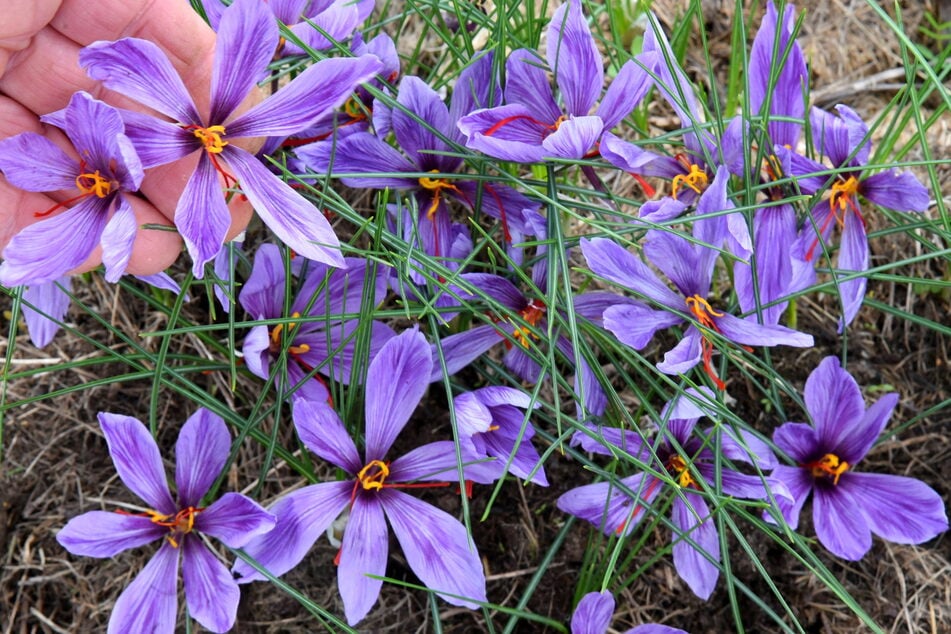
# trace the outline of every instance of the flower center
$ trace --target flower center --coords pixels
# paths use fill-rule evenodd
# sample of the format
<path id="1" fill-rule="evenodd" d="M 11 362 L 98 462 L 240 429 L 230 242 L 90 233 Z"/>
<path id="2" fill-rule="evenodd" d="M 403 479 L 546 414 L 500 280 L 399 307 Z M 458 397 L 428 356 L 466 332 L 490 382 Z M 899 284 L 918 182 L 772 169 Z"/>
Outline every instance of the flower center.
<path id="1" fill-rule="evenodd" d="M 379 490 L 383 488 L 385 480 L 390 471 L 387 464 L 379 460 L 371 460 L 357 475 L 357 480 L 362 486 L 364 490 Z"/>
<path id="2" fill-rule="evenodd" d="M 149 518 L 152 523 L 168 528 L 171 533 L 165 537 L 174 548 L 178 548 L 181 544 L 182 537 L 193 530 L 195 522 L 195 516 L 206 508 L 190 506 L 179 511 L 174 515 L 164 515 L 152 509 L 142 513 L 131 513 L 121 510 L 115 512 L 124 515 L 130 515 Z"/>
<path id="3" fill-rule="evenodd" d="M 829 202 L 830 206 L 830 212 L 819 231 L 819 236 L 824 233 L 834 217 L 840 227 L 844 226 L 846 212 L 850 210 L 865 224 L 864 218 L 856 202 L 859 185 L 858 179 L 853 175 L 844 180 L 840 177 L 832 186 Z M 806 260 L 811 262 L 819 239 L 818 235 L 808 249 L 806 255 Z"/>
<path id="4" fill-rule="evenodd" d="M 848 470 L 850 466 L 848 462 L 841 460 L 836 454 L 828 453 L 818 460 L 800 465 L 804 468 L 810 469 L 814 478 L 824 477 L 833 479 L 833 485 L 837 485 L 840 477 L 844 473 Z"/>
<path id="5" fill-rule="evenodd" d="M 678 192 L 681 187 L 686 187 L 694 191 L 695 193 L 700 194 L 706 189 L 709 184 L 709 179 L 705 171 L 700 168 L 699 165 L 691 163 L 687 174 L 679 174 L 673 178 L 671 195 L 676 201 Z"/>
<path id="6" fill-rule="evenodd" d="M 352 95 L 345 103 L 342 108 L 344 113 L 352 120 L 345 125 L 357 122 L 367 120 L 367 111 L 359 101 Z"/>
<path id="7" fill-rule="evenodd" d="M 273 354 L 279 354 L 281 347 L 281 334 L 284 328 L 284 324 L 277 324 L 270 330 L 270 342 L 269 351 Z M 292 355 L 296 355 L 308 352 L 310 348 L 308 344 L 301 344 L 301 345 L 288 347 L 288 352 Z M 288 322 L 288 334 L 297 326 L 297 322 Z M 300 313 L 296 311 L 292 313 L 291 317 L 296 319 L 300 317 Z"/>
<path id="8" fill-rule="evenodd" d="M 76 177 L 75 182 L 78 189 L 87 195 L 92 194 L 100 198 L 105 198 L 111 193 L 113 185 L 111 181 L 101 176 L 99 169 L 91 173 L 81 173 Z"/>
<path id="9" fill-rule="evenodd" d="M 212 154 L 218 154 L 222 152 L 225 145 L 230 142 L 223 141 L 221 137 L 225 134 L 225 127 L 221 125 L 214 125 L 209 127 L 191 126 L 186 126 L 193 134 L 197 138 L 202 142 L 205 150 Z"/>
<path id="10" fill-rule="evenodd" d="M 539 340 L 539 336 L 532 331 L 529 326 L 536 327 L 546 312 L 546 306 L 540 300 L 532 299 L 528 305 L 519 312 L 519 316 L 527 322 L 528 326 L 520 326 L 515 329 L 513 336 L 520 345 L 526 349 L 529 347 L 529 337 L 535 340 Z"/>
<path id="11" fill-rule="evenodd" d="M 666 466 L 669 473 L 675 477 L 680 487 L 685 488 L 690 487 L 696 489 L 700 489 L 694 478 L 689 473 L 687 461 L 682 457 L 678 455 L 674 455 L 669 458 Z"/>

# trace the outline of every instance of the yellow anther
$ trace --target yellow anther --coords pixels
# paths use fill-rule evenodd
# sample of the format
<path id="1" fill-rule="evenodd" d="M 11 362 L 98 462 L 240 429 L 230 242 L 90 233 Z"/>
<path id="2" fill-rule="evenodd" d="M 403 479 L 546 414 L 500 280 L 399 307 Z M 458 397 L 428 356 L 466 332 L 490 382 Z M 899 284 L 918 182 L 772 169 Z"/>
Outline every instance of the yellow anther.
<path id="1" fill-rule="evenodd" d="M 848 462 L 841 460 L 836 454 L 828 453 L 817 461 L 803 465 L 811 469 L 812 476 L 816 477 L 833 476 L 833 485 L 837 485 L 840 477 L 848 470 L 850 466 Z"/>
<path id="2" fill-rule="evenodd" d="M 672 198 L 677 199 L 678 190 L 684 185 L 699 195 L 705 190 L 709 183 L 709 179 L 705 171 L 700 168 L 697 164 L 691 164 L 687 174 L 680 174 L 674 177 L 672 183 Z"/>
<path id="3" fill-rule="evenodd" d="M 360 102 L 354 97 L 350 97 L 345 103 L 343 107 L 344 113 L 352 119 L 363 120 L 367 118 L 367 115 Z"/>
<path id="4" fill-rule="evenodd" d="M 689 487 L 698 488 L 697 483 L 689 472 L 687 462 L 680 455 L 675 455 L 670 458 L 668 462 L 668 470 L 672 471 L 672 475 L 677 476 L 677 482 L 681 488 L 685 488 Z"/>
<path id="5" fill-rule="evenodd" d="M 85 194 L 93 194 L 100 198 L 104 198 L 110 194 L 112 190 L 112 182 L 101 176 L 100 171 L 98 170 L 92 173 L 82 173 L 76 177 L 75 182 L 78 189 Z"/>
<path id="6" fill-rule="evenodd" d="M 386 478 L 389 474 L 389 469 L 387 464 L 378 460 L 372 460 L 357 474 L 357 479 L 361 484 L 364 490 L 377 490 L 382 489 Z"/>
<path id="7" fill-rule="evenodd" d="M 718 317 L 723 316 L 724 313 L 715 311 L 706 299 L 705 299 L 696 294 L 685 299 L 686 305 L 690 311 L 702 325 L 716 330 L 716 326 L 710 315 Z"/>
<path id="8" fill-rule="evenodd" d="M 845 212 L 850 203 L 858 193 L 858 189 L 859 183 L 855 176 L 850 176 L 845 181 L 837 180 L 832 186 L 832 191 L 830 199 L 830 210 L 834 213 L 837 206 L 840 212 Z"/>
<path id="9" fill-rule="evenodd" d="M 214 125 L 206 128 L 197 126 L 191 126 L 187 128 L 193 131 L 194 136 L 202 142 L 205 150 L 212 154 L 217 154 L 222 152 L 225 145 L 230 143 L 222 140 L 221 136 L 225 134 L 225 127 L 221 125 Z"/>

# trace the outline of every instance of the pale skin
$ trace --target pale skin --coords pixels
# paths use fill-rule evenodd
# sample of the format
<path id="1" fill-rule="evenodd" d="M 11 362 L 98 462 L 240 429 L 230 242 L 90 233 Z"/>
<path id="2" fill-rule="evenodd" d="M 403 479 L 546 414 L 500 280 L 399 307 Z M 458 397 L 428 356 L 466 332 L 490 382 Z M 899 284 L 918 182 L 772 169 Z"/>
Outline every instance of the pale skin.
<path id="1" fill-rule="evenodd" d="M 64 108 L 75 91 L 83 90 L 113 106 L 143 111 L 148 109 L 103 88 L 100 83 L 89 78 L 78 64 L 79 49 L 95 41 L 135 37 L 151 40 L 167 53 L 202 113 L 207 113 L 211 78 L 215 34 L 184 0 L 70 0 L 4 0 L 0 28 L 0 139 L 28 131 L 45 135 L 73 155 L 69 142 L 57 128 L 40 123 L 39 116 Z M 139 196 L 130 200 L 140 227 L 149 224 L 171 226 L 177 201 L 197 161 L 197 155 L 147 171 Z M 42 194 L 23 191 L 10 186 L 0 174 L 0 249 L 18 230 L 41 219 L 35 215 L 79 193 L 67 191 Z M 140 275 L 154 274 L 168 267 L 181 253 L 182 241 L 176 232 L 139 228 L 127 272 Z M 245 228 L 253 210 L 237 196 L 232 206 L 232 225 L 228 236 L 229 240 Z M 98 248 L 77 272 L 94 269 L 102 260 Z"/>

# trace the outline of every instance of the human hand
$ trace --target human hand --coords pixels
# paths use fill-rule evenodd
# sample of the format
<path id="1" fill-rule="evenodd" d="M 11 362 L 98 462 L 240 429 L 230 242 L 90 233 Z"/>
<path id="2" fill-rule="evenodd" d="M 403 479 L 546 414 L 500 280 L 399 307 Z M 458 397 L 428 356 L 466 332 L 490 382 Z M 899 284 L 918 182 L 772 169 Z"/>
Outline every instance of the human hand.
<path id="1" fill-rule="evenodd" d="M 166 51 L 201 111 L 208 111 L 215 34 L 183 0 L 101 0 L 93 10 L 83 0 L 8 0 L 4 7 L 4 18 L 0 25 L 0 140 L 26 131 L 44 135 L 74 156 L 75 152 L 59 129 L 40 123 L 39 116 L 64 108 L 73 94 L 81 89 L 116 107 L 142 111 L 144 107 L 106 89 L 86 75 L 78 63 L 79 50 L 94 41 L 133 37 L 150 40 Z M 143 275 L 161 271 L 173 262 L 181 251 L 181 238 L 173 231 L 142 229 L 145 224 L 171 225 L 177 201 L 197 162 L 197 155 L 149 170 L 137 196 L 129 197 L 139 227 L 127 272 Z M 76 192 L 30 193 L 13 187 L 0 175 L 0 247 L 4 247 L 13 235 L 39 218 L 34 215 L 74 196 Z M 247 225 L 252 211 L 248 203 L 235 196 L 229 240 Z M 102 259 L 99 247 L 76 272 L 96 268 Z"/>

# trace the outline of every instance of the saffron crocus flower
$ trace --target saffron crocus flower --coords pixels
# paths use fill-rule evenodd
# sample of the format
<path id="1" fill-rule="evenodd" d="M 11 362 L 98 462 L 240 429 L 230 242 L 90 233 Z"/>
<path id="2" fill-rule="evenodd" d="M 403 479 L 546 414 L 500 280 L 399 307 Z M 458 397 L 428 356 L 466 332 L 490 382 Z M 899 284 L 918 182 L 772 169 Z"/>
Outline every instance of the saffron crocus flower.
<path id="1" fill-rule="evenodd" d="M 607 591 L 587 593 L 579 602 L 571 619 L 571 634 L 607 634 L 615 608 L 615 601 L 613 595 Z M 688 634 L 682 630 L 658 624 L 644 624 L 625 631 L 624 634 Z"/>
<path id="2" fill-rule="evenodd" d="M 547 158 L 579 159 L 597 151 L 597 146 L 603 132 L 613 128 L 636 107 L 652 85 L 646 68 L 652 68 L 654 56 L 642 56 L 623 65 L 605 93 L 595 113 L 590 113 L 602 93 L 604 81 L 603 62 L 583 13 L 580 0 L 569 0 L 555 11 L 547 31 L 547 66 L 554 74 L 563 103 L 559 105 L 550 84 L 544 62 L 534 50 L 522 49 L 514 50 L 506 61 L 505 105 L 475 111 L 459 120 L 459 129 L 465 134 L 467 146 L 499 159 L 525 163 L 537 162 Z"/>
<path id="3" fill-rule="evenodd" d="M 615 456 L 619 451 L 670 475 L 670 479 L 662 479 L 646 472 L 622 478 L 618 482 L 602 482 L 581 486 L 566 492 L 557 501 L 558 508 L 587 521 L 608 535 L 629 535 L 645 515 L 644 511 L 666 490 L 675 487 L 679 490 L 672 498 L 671 513 L 674 564 L 678 573 L 696 595 L 706 600 L 714 590 L 719 573 L 720 548 L 715 525 L 700 482 L 712 490 L 719 481 L 723 494 L 750 499 L 769 499 L 771 490 L 774 495 L 789 495 L 781 483 L 759 476 L 745 475 L 722 464 L 711 448 L 717 443 L 708 437 L 717 431 L 711 428 L 702 435 L 693 433 L 697 420 L 707 412 L 688 398 L 681 397 L 666 406 L 661 415 L 662 426 L 656 441 L 649 447 L 638 432 L 598 426 L 590 435 L 579 432 L 573 442 L 579 442 L 586 451 Z M 775 467 L 775 458 L 765 443 L 744 431 L 738 435 L 732 432 L 721 433 L 718 440 L 723 456 L 754 465 L 763 472 Z M 710 392 L 691 391 L 694 398 L 702 402 L 710 399 Z"/>
<path id="4" fill-rule="evenodd" d="M 145 425 L 132 417 L 100 412 L 99 421 L 119 477 L 125 485 L 149 506 L 143 513 L 91 511 L 72 519 L 57 535 L 58 542 L 74 555 L 104 558 L 162 539 L 162 545 L 152 559 L 118 598 L 109 621 L 108 634 L 136 632 L 174 633 L 178 610 L 177 591 L 177 570 L 180 558 L 188 613 L 205 628 L 214 632 L 227 632 L 235 622 L 240 593 L 236 582 L 199 535 L 216 538 L 231 548 L 241 548 L 253 538 L 270 531 L 275 518 L 246 496 L 229 492 L 205 507 L 199 506 L 227 461 L 232 442 L 223 419 L 201 408 L 182 427 L 176 445 L 176 468 L 177 502 L 169 491 L 159 449 Z"/>
<path id="5" fill-rule="evenodd" d="M 803 232 L 803 241 L 797 249 L 805 261 L 814 261 L 819 241 L 828 244 L 834 225 L 842 227 L 837 269 L 844 275 L 868 270 L 870 253 L 862 209 L 859 202 L 860 196 L 881 207 L 904 212 L 925 212 L 929 204 L 929 192 L 913 174 L 892 168 L 867 176 L 862 173 L 869 158 L 871 146 L 868 127 L 855 111 L 844 105 L 837 105 L 838 116 L 814 107 L 809 117 L 818 152 L 826 156 L 838 171 L 831 185 L 829 198 L 815 206 Z M 828 170 L 824 165 L 778 146 L 775 150 L 782 161 L 785 173 L 797 177 L 797 185 L 803 193 L 814 194 L 826 187 L 827 177 L 811 175 Z M 865 276 L 839 281 L 838 286 L 843 308 L 843 315 L 839 322 L 840 332 L 852 322 L 862 304 L 867 284 Z"/>
<path id="6" fill-rule="evenodd" d="M 498 467 L 496 478 L 501 478 L 506 471 L 517 477 L 529 480 L 542 486 L 548 486 L 547 478 L 538 453 L 530 443 L 535 431 L 523 409 L 540 406 L 537 402 L 533 404 L 531 397 L 520 390 L 502 386 L 490 386 L 461 394 L 453 399 L 459 441 L 467 455 L 493 457 L 496 461 L 486 464 L 487 468 Z"/>
<path id="7" fill-rule="evenodd" d="M 643 250 L 648 259 L 669 278 L 676 290 L 671 290 L 643 261 L 608 239 L 582 239 L 581 246 L 589 267 L 597 275 L 632 291 L 642 298 L 661 307 L 656 309 L 640 301 L 609 307 L 604 311 L 604 327 L 611 332 L 623 343 L 637 350 L 644 348 L 658 330 L 680 324 L 689 323 L 681 341 L 665 354 L 663 361 L 657 364 L 658 369 L 667 374 L 683 374 L 702 361 L 704 370 L 719 389 L 726 387 L 711 366 L 715 332 L 730 342 L 742 346 L 765 346 L 788 345 L 798 347 L 812 347 L 813 337 L 781 326 L 758 324 L 755 317 L 742 319 L 715 309 L 708 300 L 715 263 L 719 253 L 713 249 L 690 242 L 686 238 L 662 231 L 652 230 L 647 232 Z M 699 238 L 709 243 L 717 241 L 707 236 L 706 221 L 700 221 L 694 226 Z"/>
<path id="8" fill-rule="evenodd" d="M 357 132 L 338 139 L 335 144 L 324 143 L 298 148 L 297 155 L 306 164 L 319 173 L 332 169 L 336 173 L 351 174 L 340 179 L 349 187 L 389 188 L 413 192 L 420 213 L 417 232 L 425 252 L 436 257 L 445 257 L 450 251 L 451 221 L 447 200 L 454 200 L 475 212 L 481 191 L 481 203 L 477 209 L 501 221 L 505 240 L 511 244 L 513 231 L 522 236 L 526 230 L 525 213 L 535 213 L 541 205 L 507 186 L 451 176 L 463 167 L 463 158 L 451 155 L 454 143 L 461 143 L 461 136 L 455 126 L 459 113 L 487 104 L 500 97 L 501 91 L 493 75 L 491 54 L 478 57 L 461 75 L 454 90 L 452 109 L 447 108 L 441 97 L 418 77 L 408 76 L 401 81 L 397 101 L 400 107 L 392 109 L 391 120 L 396 141 L 405 154 L 394 148 L 375 135 Z M 414 174 L 411 176 L 379 176 L 399 173 Z"/>
<path id="9" fill-rule="evenodd" d="M 238 297 L 242 307 L 256 320 L 289 317 L 298 321 L 253 327 L 245 339 L 243 349 L 245 362 L 251 373 L 266 379 L 281 356 L 286 354 L 287 384 L 282 387 L 283 378 L 278 375 L 276 382 L 284 394 L 292 392 L 295 398 L 325 401 L 328 397 L 327 389 L 317 377 L 308 377 L 315 369 L 322 375 L 343 383 L 350 381 L 357 334 L 360 327 L 364 291 L 367 284 L 372 287 L 373 307 L 382 302 L 386 292 L 386 281 L 382 270 L 374 271 L 369 262 L 360 258 L 345 258 L 344 268 L 332 269 L 320 263 L 295 258 L 292 270 L 301 276 L 291 282 L 296 291 L 288 316 L 284 311 L 286 287 L 284 262 L 277 245 L 262 244 L 256 253 L 252 272 Z M 368 352 L 371 359 L 395 333 L 384 323 L 371 319 Z"/>
<path id="10" fill-rule="evenodd" d="M 3 251 L 4 262 L 0 266 L 0 280 L 4 285 L 39 284 L 55 280 L 82 264 L 101 243 L 107 281 L 114 282 L 124 273 L 130 257 L 137 228 L 135 215 L 124 195 L 137 191 L 144 175 L 143 167 L 118 111 L 83 92 L 77 92 L 71 99 L 66 109 L 42 120 L 63 127 L 80 158 L 78 162 L 48 139 L 36 133 L 26 132 L 0 141 L 0 170 L 11 184 L 26 191 L 39 192 L 71 191 L 69 199 L 46 210 L 39 209 L 34 212 L 35 217 L 47 217 L 24 228 L 13 237 Z"/>
<path id="11" fill-rule="evenodd" d="M 362 457 L 345 426 L 333 409 L 324 403 L 302 402 L 294 406 L 294 420 L 300 439 L 311 451 L 345 471 L 346 480 L 314 484 L 290 493 L 276 502 L 270 509 L 278 518 L 274 531 L 248 544 L 244 550 L 274 575 L 282 575 L 299 563 L 313 544 L 341 512 L 349 507 L 349 517 L 338 556 L 338 585 L 348 622 L 352 625 L 362 620 L 376 602 L 382 583 L 381 578 L 385 573 L 389 544 L 387 522 L 391 525 L 408 563 L 421 582 L 451 604 L 474 608 L 485 599 L 485 579 L 481 561 L 464 526 L 450 515 L 399 490 L 425 486 L 440 486 L 458 478 L 456 451 L 451 441 L 432 442 L 391 461 L 386 455 L 427 389 L 432 365 L 430 347 L 421 333 L 410 329 L 388 342 L 369 366 L 366 382 L 365 434 L 366 446 Z M 263 578 L 253 567 L 239 560 L 234 569 L 243 582 Z M 472 475 L 479 465 L 468 466 L 466 476 Z"/>
<path id="12" fill-rule="evenodd" d="M 370 78 L 382 67 L 375 57 L 323 60 L 313 65 L 280 90 L 243 114 L 233 114 L 255 86 L 273 57 L 279 37 L 276 21 L 265 3 L 258 0 L 236 0 L 223 14 L 219 29 L 213 69 L 210 112 L 202 117 L 166 55 L 154 43 L 130 37 L 113 42 L 96 42 L 80 51 L 80 63 L 94 79 L 102 80 L 106 87 L 156 110 L 171 121 L 138 113 L 124 112 L 127 132 L 137 146 L 145 168 L 168 163 L 200 151 L 197 167 L 188 182 L 176 208 L 174 220 L 193 259 L 195 276 L 201 277 L 205 263 L 218 254 L 232 220 L 221 189 L 221 178 L 226 189 L 240 187 L 241 194 L 248 198 L 265 224 L 285 243 L 302 256 L 334 266 L 344 264 L 335 233 L 320 211 L 265 167 L 257 158 L 231 142 L 244 137 L 287 136 L 302 130 L 345 101 L 357 84 Z"/>
<path id="13" fill-rule="evenodd" d="M 767 137 L 765 148 L 777 147 L 796 148 L 799 141 L 805 109 L 808 73 L 801 46 L 792 37 L 795 21 L 795 9 L 787 4 L 781 18 L 771 0 L 751 48 L 748 82 L 751 110 L 764 116 Z M 791 246 L 796 240 L 797 228 L 796 211 L 790 203 L 782 203 L 758 208 L 753 219 L 753 260 L 756 271 L 755 282 L 750 262 L 738 261 L 734 264 L 735 287 L 740 307 L 744 312 L 754 312 L 760 306 L 779 300 L 794 290 L 794 264 Z M 784 301 L 758 309 L 764 323 L 777 324 L 788 303 Z M 770 179 L 782 178 L 781 161 L 770 151 L 766 159 L 766 171 Z M 782 201 L 786 194 L 780 189 L 772 186 L 766 192 L 773 201 Z"/>
<path id="14" fill-rule="evenodd" d="M 933 489 L 917 479 L 894 475 L 856 472 L 854 468 L 865 456 L 878 438 L 890 418 L 899 399 L 896 393 L 886 394 L 866 410 L 859 385 L 833 356 L 824 359 L 807 379 L 804 392 L 805 407 L 812 424 L 788 422 L 776 429 L 773 438 L 778 447 L 796 462 L 796 466 L 778 465 L 772 475 L 786 484 L 793 496 L 791 501 L 778 500 L 785 520 L 794 530 L 806 499 L 813 493 L 813 523 L 819 540 L 831 553 L 848 560 L 860 560 L 871 547 L 873 533 L 887 540 L 903 544 L 923 543 L 948 529 L 948 522 L 943 499 Z"/>

